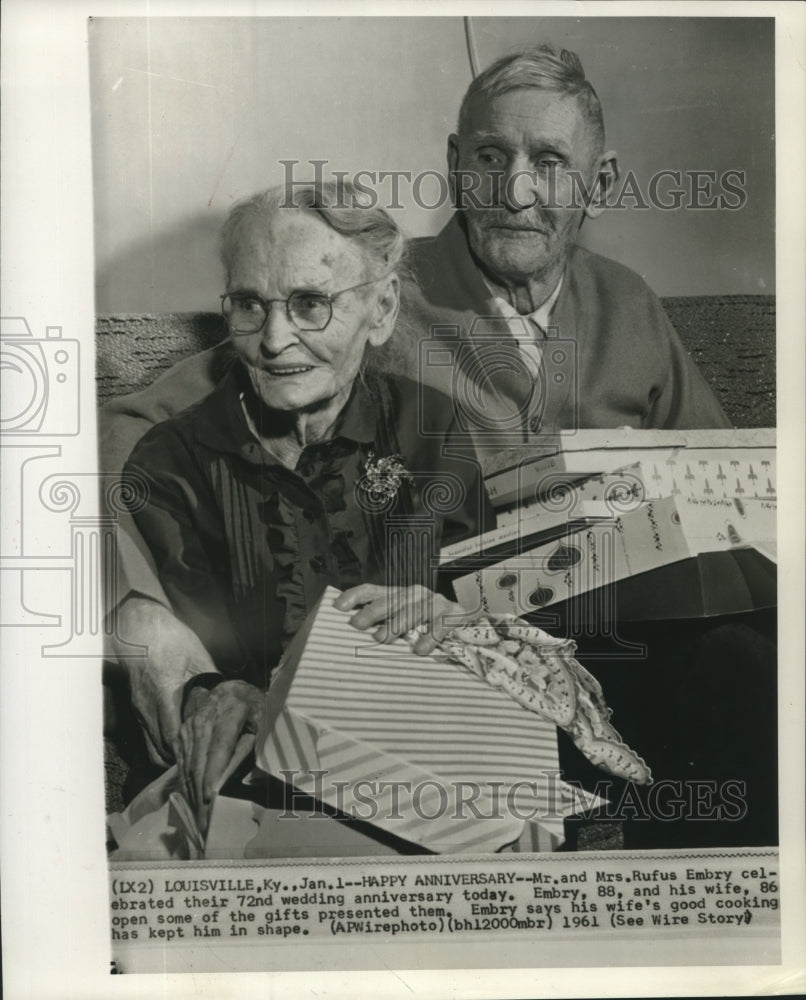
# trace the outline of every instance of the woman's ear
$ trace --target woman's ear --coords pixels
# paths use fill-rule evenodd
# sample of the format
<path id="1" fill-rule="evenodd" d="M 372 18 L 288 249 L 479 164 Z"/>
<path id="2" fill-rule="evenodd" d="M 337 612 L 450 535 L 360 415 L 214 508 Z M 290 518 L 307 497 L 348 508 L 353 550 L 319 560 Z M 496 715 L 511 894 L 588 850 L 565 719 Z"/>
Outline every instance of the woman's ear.
<path id="1" fill-rule="evenodd" d="M 617 155 L 615 151 L 607 151 L 599 157 L 594 178 L 594 184 L 591 196 L 587 201 L 584 210 L 586 217 L 593 219 L 598 217 L 605 211 L 608 194 L 617 182 L 619 175 Z"/>
<path id="2" fill-rule="evenodd" d="M 374 305 L 374 312 L 370 327 L 368 338 L 368 343 L 375 347 L 380 346 L 387 341 L 393 332 L 400 305 L 400 283 L 396 274 L 391 274 L 386 277 L 385 285 L 378 295 Z"/>

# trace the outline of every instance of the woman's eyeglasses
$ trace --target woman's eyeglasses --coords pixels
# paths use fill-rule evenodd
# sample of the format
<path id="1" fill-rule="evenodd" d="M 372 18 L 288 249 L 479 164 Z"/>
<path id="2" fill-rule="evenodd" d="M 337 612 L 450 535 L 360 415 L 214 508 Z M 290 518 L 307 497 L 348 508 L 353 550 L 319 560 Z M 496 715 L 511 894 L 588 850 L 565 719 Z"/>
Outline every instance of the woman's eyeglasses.
<path id="1" fill-rule="evenodd" d="M 221 296 L 222 311 L 228 322 L 232 333 L 250 334 L 260 332 L 266 323 L 272 304 L 283 304 L 288 318 L 302 331 L 318 332 L 324 330 L 332 319 L 332 303 L 342 294 L 371 284 L 381 279 L 374 278 L 334 293 L 294 290 L 287 299 L 265 299 L 256 293 L 226 293 Z"/>

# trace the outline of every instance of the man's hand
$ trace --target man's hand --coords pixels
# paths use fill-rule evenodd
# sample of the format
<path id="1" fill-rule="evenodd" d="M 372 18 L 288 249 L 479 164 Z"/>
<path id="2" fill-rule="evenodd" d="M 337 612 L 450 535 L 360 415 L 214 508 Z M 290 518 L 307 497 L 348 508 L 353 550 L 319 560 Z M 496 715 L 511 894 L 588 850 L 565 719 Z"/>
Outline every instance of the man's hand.
<path id="1" fill-rule="evenodd" d="M 118 634 L 122 640 L 146 647 L 144 656 L 132 656 L 130 650 L 113 639 L 110 651 L 122 665 L 128 678 L 133 708 L 143 728 L 148 752 L 153 762 L 167 766 L 175 760 L 175 746 L 181 724 L 180 709 L 184 684 L 195 674 L 217 671 L 208 653 L 195 633 L 177 619 L 168 608 L 156 601 L 131 594 L 118 609 Z"/>
<path id="2" fill-rule="evenodd" d="M 355 627 L 363 631 L 378 625 L 373 636 L 380 642 L 387 642 L 423 625 L 429 625 L 428 630 L 417 639 L 412 648 L 419 654 L 426 655 L 432 652 L 443 637 L 457 624 L 467 621 L 469 616 L 460 605 L 422 586 L 394 588 L 364 584 L 345 591 L 333 604 L 338 610 L 348 611 L 359 608 L 349 621 Z"/>
<path id="3" fill-rule="evenodd" d="M 212 799 L 224 783 L 253 748 L 257 728 L 263 711 L 265 696 L 257 687 L 240 680 L 222 681 L 210 691 L 195 687 L 190 693 L 177 745 L 177 763 L 184 782 L 186 795 L 198 818 L 202 833 L 206 832 L 207 816 Z"/>

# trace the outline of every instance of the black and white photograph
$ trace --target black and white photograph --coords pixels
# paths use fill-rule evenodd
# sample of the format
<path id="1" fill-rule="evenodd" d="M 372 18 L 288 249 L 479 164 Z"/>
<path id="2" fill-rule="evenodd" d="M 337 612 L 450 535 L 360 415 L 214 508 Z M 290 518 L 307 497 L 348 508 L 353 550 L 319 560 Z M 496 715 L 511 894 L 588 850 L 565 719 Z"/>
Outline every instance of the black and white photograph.
<path id="1" fill-rule="evenodd" d="M 24 805 L 2 840 L 26 823 L 69 869 L 69 900 L 92 871 L 85 966 L 116 995 L 201 995 L 203 988 L 302 991 L 320 975 L 332 995 L 547 995 L 546 969 L 562 995 L 754 994 L 803 980 L 803 630 L 802 283 L 803 217 L 786 164 L 802 164 L 803 100 L 794 56 L 805 20 L 776 4 L 439 6 L 239 10 L 114 3 L 70 14 L 70 53 L 81 81 L 76 133 L 54 132 L 48 197 L 19 200 L 4 233 L 26 270 L 3 272 L 3 647 L 18 711 L 5 710 L 5 752 L 42 705 L 46 749 L 32 758 Z M 5 153 L 4 187 L 24 192 L 24 170 Z M 49 217 L 59 250 L 37 257 L 35 240 Z M 37 21 L 15 10 L 15 27 L 32 52 Z M 32 992 L 30 969 L 10 996 L 105 994 Z M 69 225 L 81 217 L 70 288 Z M 45 928 L 32 909 L 24 933 L 40 937 Z M 8 132 L 26 135 L 15 109 Z M 59 786 L 53 767 L 79 778 Z"/>

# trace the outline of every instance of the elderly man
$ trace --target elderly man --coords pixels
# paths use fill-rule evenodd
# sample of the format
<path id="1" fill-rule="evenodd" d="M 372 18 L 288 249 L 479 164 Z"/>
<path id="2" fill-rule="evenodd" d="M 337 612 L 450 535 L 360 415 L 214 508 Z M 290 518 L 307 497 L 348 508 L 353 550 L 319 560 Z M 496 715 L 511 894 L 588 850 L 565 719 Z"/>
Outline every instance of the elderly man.
<path id="1" fill-rule="evenodd" d="M 559 428 L 701 428 L 729 426 L 719 403 L 683 347 L 659 302 L 640 277 L 623 266 L 575 245 L 582 223 L 603 213 L 605 196 L 618 175 L 616 153 L 605 149 L 602 107 L 575 54 L 543 48 L 499 59 L 473 81 L 462 102 L 457 132 L 448 139 L 448 164 L 458 211 L 437 238 L 413 240 L 412 261 L 419 287 L 407 297 L 407 313 L 421 330 L 455 324 L 466 341 L 460 351 L 470 377 L 484 393 L 485 414 L 476 407 L 469 418 L 545 433 Z M 423 351 L 420 375 L 425 381 L 438 380 Z"/>
<path id="2" fill-rule="evenodd" d="M 410 261 L 415 280 L 404 286 L 402 332 L 410 341 L 387 362 L 401 372 L 453 393 L 458 415 L 465 418 L 470 432 L 504 430 L 506 440 L 528 440 L 534 433 L 579 427 L 691 428 L 729 425 L 710 388 L 687 355 L 656 297 L 638 276 L 624 267 L 574 245 L 583 222 L 601 215 L 607 191 L 617 177 L 616 154 L 605 149 L 601 105 L 574 54 L 543 48 L 498 60 L 472 83 L 462 103 L 457 132 L 448 139 L 448 163 L 458 211 L 438 236 L 410 243 Z M 121 538 L 124 572 L 119 588 L 118 633 L 122 639 L 148 645 L 148 657 L 137 659 L 118 649 L 130 681 L 133 704 L 142 721 L 153 759 L 172 760 L 182 687 L 192 674 L 214 670 L 199 640 L 172 616 L 133 528 Z M 102 467 L 108 472 L 118 468 L 147 427 L 181 410 L 210 392 L 227 363 L 231 348 L 225 344 L 177 365 L 152 386 L 107 408 L 102 425 Z M 692 651 L 701 649 L 699 632 L 680 641 Z M 757 658 L 773 655 L 765 638 Z M 638 700 L 635 714 L 646 719 L 646 707 Z M 735 653 L 751 655 L 739 640 Z"/>

